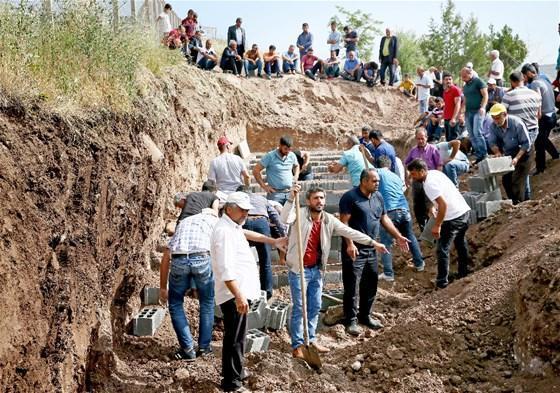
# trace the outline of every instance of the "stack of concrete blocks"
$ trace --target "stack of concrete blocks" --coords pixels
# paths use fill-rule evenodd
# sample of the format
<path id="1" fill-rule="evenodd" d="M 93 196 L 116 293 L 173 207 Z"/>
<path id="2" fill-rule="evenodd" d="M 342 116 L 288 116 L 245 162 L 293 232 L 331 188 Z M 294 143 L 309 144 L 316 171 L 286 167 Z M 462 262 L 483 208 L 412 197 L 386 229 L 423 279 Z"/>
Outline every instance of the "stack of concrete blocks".
<path id="1" fill-rule="evenodd" d="M 283 328 L 286 324 L 288 319 L 288 313 L 290 304 L 279 300 L 274 300 L 265 308 L 264 315 L 264 326 L 271 329 L 275 330 L 279 330 Z"/>
<path id="2" fill-rule="evenodd" d="M 263 352 L 267 351 L 270 343 L 270 337 L 263 332 L 257 329 L 249 329 L 247 332 L 245 344 L 245 353 L 252 352 Z"/>
<path id="3" fill-rule="evenodd" d="M 265 323 L 265 310 L 267 306 L 266 301 L 260 298 L 251 302 L 247 316 L 247 323 L 248 329 L 259 329 L 264 327 Z"/>
<path id="4" fill-rule="evenodd" d="M 321 311 L 326 311 L 329 307 L 334 306 L 341 304 L 341 302 L 336 302 L 336 301 L 323 296 L 322 298 Z M 327 295 L 329 295 L 342 301 L 344 293 L 344 290 L 340 288 L 337 289 L 325 290 L 322 292 Z"/>
<path id="5" fill-rule="evenodd" d="M 162 323 L 166 313 L 165 309 L 161 308 L 153 307 L 146 307 L 141 310 L 133 320 L 133 334 L 137 336 L 153 336 L 158 328 Z"/>

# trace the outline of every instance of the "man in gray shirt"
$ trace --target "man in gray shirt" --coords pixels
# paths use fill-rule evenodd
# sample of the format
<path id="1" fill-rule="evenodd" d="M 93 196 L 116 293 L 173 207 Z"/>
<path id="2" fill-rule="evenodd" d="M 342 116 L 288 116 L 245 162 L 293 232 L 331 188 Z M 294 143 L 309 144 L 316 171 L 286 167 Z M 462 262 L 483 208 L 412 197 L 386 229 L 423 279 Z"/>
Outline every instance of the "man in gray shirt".
<path id="1" fill-rule="evenodd" d="M 525 64 L 521 71 L 529 88 L 540 94 L 542 100 L 541 109 L 541 116 L 539 120 L 539 128 L 538 135 L 535 141 L 535 148 L 536 174 L 543 173 L 546 167 L 546 151 L 550 154 L 553 159 L 559 159 L 560 155 L 554 144 L 550 141 L 549 137 L 551 130 L 555 127 L 557 118 L 556 113 L 554 93 L 551 84 L 544 80 L 538 78 L 538 73 L 535 67 L 531 64 Z"/>
<path id="2" fill-rule="evenodd" d="M 216 181 L 217 190 L 228 194 L 236 191 L 239 186 L 243 184 L 248 185 L 250 180 L 248 172 L 242 158 L 231 153 L 230 150 L 231 142 L 224 136 L 219 138 L 217 143 L 220 155 L 211 161 L 208 175 L 208 179 Z"/>
<path id="3" fill-rule="evenodd" d="M 502 103 L 506 108 L 509 114 L 519 117 L 525 124 L 532 144 L 534 143 L 538 133 L 538 120 L 541 115 L 540 111 L 542 99 L 539 94 L 525 86 L 523 75 L 520 71 L 516 71 L 510 74 L 509 78 L 511 85 L 511 90 L 505 93 L 502 99 Z"/>

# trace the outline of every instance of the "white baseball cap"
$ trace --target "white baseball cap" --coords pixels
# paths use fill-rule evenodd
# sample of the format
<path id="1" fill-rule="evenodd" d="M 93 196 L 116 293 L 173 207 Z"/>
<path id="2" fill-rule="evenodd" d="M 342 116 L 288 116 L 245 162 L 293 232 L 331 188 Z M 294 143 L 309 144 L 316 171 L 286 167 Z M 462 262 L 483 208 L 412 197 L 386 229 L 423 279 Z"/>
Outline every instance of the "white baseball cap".
<path id="1" fill-rule="evenodd" d="M 487 82 L 487 84 L 491 84 L 495 85 L 496 84 L 496 80 L 493 78 L 489 78 Z"/>
<path id="2" fill-rule="evenodd" d="M 466 67 L 469 68 L 473 69 L 471 68 L 473 68 L 473 64 L 472 62 L 468 62 L 467 64 L 466 62 Z"/>
<path id="3" fill-rule="evenodd" d="M 250 210 L 254 208 L 252 204 L 251 206 L 249 195 L 247 193 L 241 192 L 234 192 L 230 194 L 229 193 L 226 203 L 230 204 L 229 203 L 237 205 L 240 208 L 244 210 Z"/>

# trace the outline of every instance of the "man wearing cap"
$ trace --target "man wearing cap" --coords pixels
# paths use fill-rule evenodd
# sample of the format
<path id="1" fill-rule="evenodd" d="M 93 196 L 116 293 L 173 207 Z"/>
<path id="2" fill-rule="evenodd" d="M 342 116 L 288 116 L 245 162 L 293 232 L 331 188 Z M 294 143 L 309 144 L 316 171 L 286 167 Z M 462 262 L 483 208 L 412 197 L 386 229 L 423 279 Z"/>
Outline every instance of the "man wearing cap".
<path id="1" fill-rule="evenodd" d="M 480 79 L 474 76 L 472 69 L 466 67 L 461 70 L 461 77 L 464 83 L 463 91 L 464 99 L 462 103 L 462 112 L 465 113 L 465 121 L 469 135 L 470 140 L 474 149 L 476 159 L 474 164 L 477 164 L 487 157 L 487 149 L 485 140 L 482 134 L 483 123 L 486 113 L 486 106 L 488 99 L 488 92 L 486 84 Z"/>
<path id="2" fill-rule="evenodd" d="M 489 110 L 493 105 L 497 103 L 501 103 L 504 95 L 504 91 L 503 87 L 497 86 L 497 81 L 493 78 L 489 78 L 487 82 L 488 96 L 487 110 Z"/>
<path id="3" fill-rule="evenodd" d="M 260 294 L 259 278 L 254 256 L 249 246 L 248 240 L 275 245 L 278 248 L 285 249 L 287 238 L 275 239 L 250 231 L 241 229 L 246 220 L 249 212 L 253 207 L 247 194 L 242 192 L 234 192 L 229 195 L 224 207 L 224 213 L 215 226 L 210 242 L 211 246 L 210 250 L 214 277 L 215 301 L 221 308 L 224 318 L 224 331 L 222 355 L 222 381 L 221 386 L 224 391 L 245 391 L 241 382 L 247 377 L 243 365 L 244 348 L 247 329 L 247 315 L 251 301 L 259 298 Z"/>
<path id="4" fill-rule="evenodd" d="M 521 70 L 528 87 L 538 93 L 541 97 L 541 116 L 539 120 L 539 128 L 537 137 L 535 141 L 535 148 L 536 174 L 543 173 L 546 167 L 546 151 L 550 154 L 553 159 L 559 159 L 560 155 L 554 144 L 549 139 L 551 130 L 556 126 L 557 114 L 556 116 L 555 100 L 552 85 L 546 81 L 538 78 L 538 72 L 533 64 L 524 64 Z"/>
<path id="5" fill-rule="evenodd" d="M 281 136 L 278 148 L 271 151 L 266 154 L 261 158 L 260 162 L 256 164 L 253 170 L 253 175 L 263 190 L 267 192 L 267 198 L 275 201 L 284 204 L 288 198 L 291 186 L 299 178 L 299 165 L 296 157 L 292 151 L 293 139 L 288 136 Z M 263 180 L 261 172 L 264 168 L 266 171 L 266 182 Z"/>
<path id="6" fill-rule="evenodd" d="M 516 169 L 502 176 L 502 182 L 508 198 L 512 199 L 513 203 L 517 204 L 525 200 L 525 189 L 530 166 L 529 159 L 530 141 L 526 126 L 520 118 L 512 115 L 508 115 L 504 104 L 495 104 L 491 109 L 489 113 L 492 117 L 493 123 L 490 127 L 489 142 L 490 148 L 496 157 L 505 156 L 511 156 L 512 160 L 512 166 Z"/>
<path id="7" fill-rule="evenodd" d="M 240 157 L 231 153 L 231 143 L 226 136 L 222 136 L 218 140 L 217 144 L 220 154 L 211 161 L 208 175 L 208 179 L 215 181 L 218 190 L 227 194 L 236 191 L 239 186 L 243 184 L 248 186 L 250 181 L 248 172 L 244 162 Z"/>
<path id="8" fill-rule="evenodd" d="M 491 61 L 491 66 L 487 76 L 489 78 L 488 83 L 490 86 L 490 79 L 493 79 L 498 87 L 503 87 L 503 80 L 504 66 L 503 62 L 499 59 L 499 50 L 493 50 L 489 52 L 489 57 Z"/>

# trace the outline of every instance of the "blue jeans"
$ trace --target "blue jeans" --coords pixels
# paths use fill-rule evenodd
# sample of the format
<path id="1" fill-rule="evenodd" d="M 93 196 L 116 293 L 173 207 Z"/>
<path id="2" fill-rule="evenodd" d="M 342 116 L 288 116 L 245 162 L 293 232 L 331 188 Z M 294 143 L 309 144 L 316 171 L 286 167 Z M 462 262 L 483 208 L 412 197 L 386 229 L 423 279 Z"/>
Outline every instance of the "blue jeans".
<path id="1" fill-rule="evenodd" d="M 214 281 L 211 266 L 210 256 L 191 257 L 183 256 L 173 256 L 169 274 L 169 280 L 168 299 L 170 315 L 173 327 L 177 335 L 181 348 L 185 351 L 193 350 L 193 339 L 190 330 L 189 323 L 184 310 L 184 297 L 186 292 L 190 287 L 189 283 L 192 279 L 196 284 L 198 291 L 200 310 L 199 337 L 198 342 L 200 349 L 209 349 L 211 341 L 214 317 Z"/>
<path id="2" fill-rule="evenodd" d="M 431 141 L 439 142 L 441 135 L 444 130 L 442 127 L 441 128 L 438 121 L 435 125 L 429 120 L 426 129 L 428 138 L 428 142 L 433 142 Z"/>
<path id="3" fill-rule="evenodd" d="M 408 210 L 400 209 L 387 212 L 389 217 L 395 226 L 403 236 L 410 240 L 409 245 L 415 267 L 419 268 L 424 266 L 424 261 L 419 244 L 413 231 L 412 222 L 412 218 Z M 380 240 L 385 245 L 389 252 L 381 255 L 384 274 L 389 277 L 393 277 L 394 274 L 392 262 L 392 255 L 390 254 L 393 242 L 393 237 L 381 226 L 380 233 Z"/>
<path id="4" fill-rule="evenodd" d="M 419 105 L 419 113 L 422 114 L 423 114 L 428 111 L 428 98 L 421 100 L 418 101 Z"/>
<path id="5" fill-rule="evenodd" d="M 293 70 L 294 71 L 296 71 L 297 70 L 298 60 L 296 60 L 291 64 L 285 61 L 283 63 L 283 71 L 286 73 Z"/>
<path id="6" fill-rule="evenodd" d="M 249 242 L 250 246 L 255 246 L 259 257 L 259 268 L 260 288 L 267 292 L 267 298 L 270 299 L 273 293 L 271 261 L 271 246 L 268 244 L 253 242 Z M 262 234 L 268 237 L 271 236 L 269 220 L 265 217 L 261 217 L 253 219 L 249 216 L 243 228 Z"/>
<path id="7" fill-rule="evenodd" d="M 216 62 L 213 61 L 203 57 L 197 64 L 201 69 L 206 70 L 211 70 L 216 66 Z"/>
<path id="8" fill-rule="evenodd" d="M 261 59 L 257 59 L 255 64 L 254 64 L 248 61 L 250 60 L 245 59 L 244 62 L 244 66 L 246 75 L 249 75 L 249 72 L 254 70 L 256 69 L 259 75 L 263 74 L 262 73 L 262 69 L 263 65 Z"/>
<path id="9" fill-rule="evenodd" d="M 457 160 L 459 159 L 454 159 L 443 166 L 443 171 L 450 180 L 458 187 L 458 176 L 468 172 L 469 168 L 469 163 L 465 161 Z"/>
<path id="10" fill-rule="evenodd" d="M 340 73 L 339 65 L 337 64 L 333 64 L 335 65 L 328 66 L 325 68 L 325 72 L 328 77 L 339 77 Z"/>
<path id="11" fill-rule="evenodd" d="M 267 199 L 272 200 L 281 204 L 284 205 L 288 199 L 288 198 L 290 194 L 289 192 L 275 192 L 273 193 L 268 193 L 267 195 Z"/>
<path id="12" fill-rule="evenodd" d="M 468 131 L 470 140 L 472 144 L 475 155 L 477 160 L 483 160 L 487 155 L 487 149 L 486 142 L 481 132 L 483 127 L 485 116 L 480 116 L 479 111 L 466 111 L 465 123 Z"/>
<path id="13" fill-rule="evenodd" d="M 318 265 L 314 267 L 304 269 L 307 292 L 306 291 L 309 342 L 313 342 L 316 338 L 316 332 L 321 304 L 322 287 L 323 283 L 321 275 L 321 271 Z M 288 278 L 290 287 L 292 302 L 292 308 L 290 324 L 290 331 L 292 348 L 294 349 L 304 344 L 303 331 L 303 324 L 302 301 L 300 279 L 300 274 L 295 273 L 290 270 L 288 274 Z"/>

